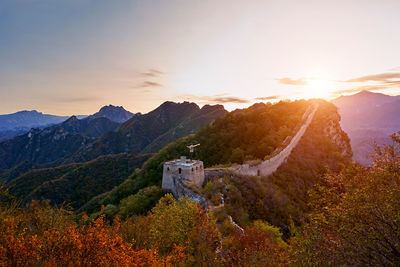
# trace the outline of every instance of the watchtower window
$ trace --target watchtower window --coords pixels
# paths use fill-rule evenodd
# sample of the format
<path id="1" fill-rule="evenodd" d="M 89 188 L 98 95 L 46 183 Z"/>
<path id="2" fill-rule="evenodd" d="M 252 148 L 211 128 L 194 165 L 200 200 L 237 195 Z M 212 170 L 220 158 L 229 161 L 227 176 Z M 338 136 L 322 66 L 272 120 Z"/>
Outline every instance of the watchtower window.
<path id="1" fill-rule="evenodd" d="M 198 170 L 198 166 L 196 166 L 196 170 Z"/>
<path id="2" fill-rule="evenodd" d="M 180 167 L 178 171 L 179 171 L 179 175 L 180 174 L 182 173 L 182 169 Z"/>
<path id="3" fill-rule="evenodd" d="M 257 170 L 257 176 L 260 176 L 260 170 Z"/>
<path id="4" fill-rule="evenodd" d="M 167 167 L 167 171 L 170 171 L 170 169 L 171 168 Z"/>
<path id="5" fill-rule="evenodd" d="M 193 167 L 192 170 L 191 168 L 192 172 L 194 171 Z"/>

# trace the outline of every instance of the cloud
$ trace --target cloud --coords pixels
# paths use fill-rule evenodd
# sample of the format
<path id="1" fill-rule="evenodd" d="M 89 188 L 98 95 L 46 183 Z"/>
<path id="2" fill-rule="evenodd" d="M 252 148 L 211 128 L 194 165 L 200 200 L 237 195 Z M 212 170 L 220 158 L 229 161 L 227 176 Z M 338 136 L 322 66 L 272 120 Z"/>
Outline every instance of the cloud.
<path id="1" fill-rule="evenodd" d="M 208 96 L 199 96 L 188 94 L 187 95 L 183 95 L 179 97 L 179 98 L 191 101 L 198 101 L 202 104 L 219 104 L 234 103 L 238 103 L 242 104 L 246 103 L 250 103 L 249 99 L 232 96 L 227 96 L 224 94 L 220 95 Z"/>
<path id="2" fill-rule="evenodd" d="M 279 83 L 289 85 L 303 86 L 308 84 L 306 79 L 304 78 L 294 79 L 287 77 L 283 78 L 277 79 Z"/>
<path id="3" fill-rule="evenodd" d="M 280 99 L 281 96 L 277 95 L 273 95 L 275 96 L 260 97 L 254 98 L 256 100 L 266 101 L 267 100 L 275 100 Z"/>
<path id="4" fill-rule="evenodd" d="M 149 77 L 156 77 L 160 76 L 164 74 L 165 73 L 161 71 L 156 69 L 150 69 L 145 72 L 141 73 L 142 76 Z"/>
<path id="5" fill-rule="evenodd" d="M 144 81 L 141 85 L 140 87 L 162 87 L 163 85 L 159 83 L 151 81 Z"/>
<path id="6" fill-rule="evenodd" d="M 141 88 L 149 88 L 160 87 L 164 87 L 163 84 L 157 82 L 149 81 L 143 81 L 143 82 L 137 85 L 132 86 L 130 87 L 136 89 Z"/>
<path id="7" fill-rule="evenodd" d="M 250 101 L 248 99 L 236 97 L 213 97 L 215 98 L 210 98 L 210 102 L 211 101 L 218 103 L 250 103 Z"/>
<path id="8" fill-rule="evenodd" d="M 387 73 L 383 73 L 370 75 L 362 76 L 360 77 L 347 80 L 346 82 L 368 82 L 372 81 L 379 82 L 391 82 L 391 80 L 396 79 L 400 79 L 400 73 L 398 72 L 391 72 Z"/>
<path id="9" fill-rule="evenodd" d="M 161 83 L 153 80 L 158 80 L 156 79 L 165 73 L 161 71 L 156 69 L 148 69 L 147 71 L 139 73 L 140 77 L 138 77 L 139 82 L 135 85 L 129 87 L 136 89 L 141 88 L 148 88 L 163 87 L 165 86 Z"/>
<path id="10" fill-rule="evenodd" d="M 335 94 L 352 93 L 365 90 L 370 91 L 381 91 L 394 88 L 400 88 L 400 72 L 386 72 L 382 73 L 366 75 L 346 80 L 341 82 L 350 84 L 355 83 L 360 83 L 365 85 L 363 85 L 351 88 L 335 91 Z"/>

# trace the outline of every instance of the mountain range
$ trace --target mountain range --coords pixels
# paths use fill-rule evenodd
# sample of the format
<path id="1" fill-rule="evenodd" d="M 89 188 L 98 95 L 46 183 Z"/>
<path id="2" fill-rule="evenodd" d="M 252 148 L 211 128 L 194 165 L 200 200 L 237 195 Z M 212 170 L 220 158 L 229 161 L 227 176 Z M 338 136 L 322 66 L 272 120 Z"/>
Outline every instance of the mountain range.
<path id="1" fill-rule="evenodd" d="M 400 130 L 400 96 L 393 96 L 367 91 L 362 91 L 356 94 L 347 96 L 342 96 L 332 101 L 339 109 L 339 112 L 342 118 L 341 125 L 344 131 L 349 135 L 354 154 L 353 159 L 357 162 L 366 165 L 372 164 L 369 155 L 374 152 L 374 145 L 375 141 L 378 145 L 387 144 L 392 144 L 390 135 Z"/>
<path id="2" fill-rule="evenodd" d="M 135 154 L 156 152 L 169 143 L 181 137 L 197 132 L 199 129 L 227 113 L 222 105 L 206 105 L 201 108 L 195 103 L 185 102 L 181 103 L 165 102 L 154 110 L 146 114 L 135 116 L 120 126 L 117 131 L 110 131 L 79 150 L 69 159 L 73 162 L 79 162 L 91 160 L 103 155 L 123 153 L 133 153 Z"/>
<path id="3" fill-rule="evenodd" d="M 312 122 L 299 143 L 285 163 L 268 178 L 236 175 L 227 167 L 233 164 L 254 163 L 269 157 L 276 151 L 285 147 L 285 140 L 289 139 L 298 131 L 304 112 L 312 102 L 301 100 L 292 102 L 281 102 L 274 104 L 259 103 L 245 109 L 233 111 L 202 128 L 195 134 L 181 138 L 169 144 L 155 154 L 138 170 L 122 183 L 111 190 L 93 198 L 78 210 L 89 212 L 101 212 L 101 207 L 124 216 L 133 216 L 140 212 L 144 213 L 152 207 L 151 203 L 144 209 L 138 210 L 135 206 L 145 207 L 149 192 L 153 192 L 154 186 L 160 187 L 164 162 L 177 158 L 182 155 L 188 156 L 187 146 L 192 143 L 201 143 L 194 156 L 202 160 L 208 173 L 207 182 L 202 191 L 206 195 L 212 195 L 210 202 L 219 202 L 224 195 L 225 208 L 216 215 L 218 219 L 229 216 L 242 225 L 248 223 L 250 219 L 268 218 L 275 225 L 288 225 L 290 220 L 301 221 L 307 209 L 307 191 L 315 185 L 323 182 L 323 174 L 326 170 L 337 171 L 351 160 L 352 153 L 348 137 L 341 128 L 339 122 L 340 118 L 334 105 L 325 101 L 320 101 L 318 110 Z M 212 183 L 220 183 L 214 187 Z M 218 193 L 220 189 L 224 192 Z"/>
<path id="4" fill-rule="evenodd" d="M 0 179 L 9 181 L 32 169 L 60 166 L 60 164 L 89 161 L 103 155 L 117 154 L 122 153 L 139 154 L 147 152 L 154 152 L 157 148 L 188 134 L 193 133 L 205 125 L 226 114 L 226 110 L 221 105 L 211 106 L 204 106 L 201 110 L 196 104 L 187 102 L 181 103 L 166 102 L 153 111 L 143 115 L 137 114 L 123 124 L 111 120 L 105 117 L 100 117 L 99 114 L 121 114 L 121 109 L 117 107 L 117 112 L 110 112 L 110 106 L 93 115 L 83 119 L 79 119 L 74 116 L 60 124 L 51 126 L 44 129 L 32 129 L 27 133 L 2 142 L 0 142 Z M 132 116 L 128 112 L 122 116 Z"/>
<path id="5" fill-rule="evenodd" d="M 46 114 L 34 110 L 30 111 L 21 111 L 11 114 L 0 115 L 0 142 L 28 132 L 32 128 L 36 128 L 43 129 L 56 124 L 63 122 L 69 118 L 68 116 L 61 116 Z M 119 106 L 108 105 L 103 107 L 97 112 L 90 116 L 84 115 L 80 115 L 74 116 L 79 119 L 90 118 L 92 119 L 104 117 L 110 120 L 118 123 L 122 123 L 132 118 L 135 114 L 130 112 Z"/>
<path id="6" fill-rule="evenodd" d="M 54 124 L 60 123 L 69 117 L 63 116 L 59 116 L 47 114 L 44 114 L 35 110 L 29 111 L 25 110 L 10 114 L 0 115 L 0 131 L 4 131 L 22 127 L 25 128 L 39 127 Z"/>

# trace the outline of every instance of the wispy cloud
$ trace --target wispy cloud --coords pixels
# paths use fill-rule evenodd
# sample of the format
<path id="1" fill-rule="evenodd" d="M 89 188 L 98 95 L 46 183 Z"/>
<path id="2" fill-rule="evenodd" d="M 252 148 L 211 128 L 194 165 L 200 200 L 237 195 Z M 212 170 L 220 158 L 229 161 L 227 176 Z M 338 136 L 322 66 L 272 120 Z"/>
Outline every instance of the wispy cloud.
<path id="1" fill-rule="evenodd" d="M 217 104 L 236 103 L 241 104 L 250 103 L 251 101 L 245 98 L 243 98 L 232 96 L 226 96 L 225 94 L 221 95 L 207 96 L 200 96 L 188 94 L 184 95 L 178 97 L 181 99 L 185 99 L 186 100 L 199 102 L 202 104 Z"/>
<path id="2" fill-rule="evenodd" d="M 371 91 L 381 91 L 393 89 L 400 88 L 400 72 L 383 72 L 385 73 L 371 74 L 362 76 L 342 81 L 337 81 L 349 85 L 358 84 L 358 86 L 340 90 L 335 91 L 336 96 L 337 95 L 349 93 L 354 93 L 360 91 L 366 90 Z M 391 70 L 399 69 L 395 68 Z"/>
<path id="3" fill-rule="evenodd" d="M 218 103 L 250 103 L 250 101 L 248 99 L 236 97 L 211 97 L 210 100 L 211 101 Z"/>
<path id="4" fill-rule="evenodd" d="M 142 72 L 141 75 L 147 77 L 156 77 L 160 76 L 164 74 L 165 73 L 161 71 L 156 69 L 149 69 L 145 72 Z"/>
<path id="5" fill-rule="evenodd" d="M 266 101 L 269 100 L 276 100 L 281 98 L 282 97 L 278 95 L 274 95 L 274 96 L 261 97 L 253 98 L 256 100 Z"/>
<path id="6" fill-rule="evenodd" d="M 347 80 L 346 82 L 368 82 L 372 81 L 377 82 L 392 82 L 393 79 L 400 79 L 400 73 L 396 72 L 387 72 L 389 73 L 384 73 L 368 75 L 363 76 Z"/>
<path id="7" fill-rule="evenodd" d="M 304 78 L 294 79 L 287 77 L 283 77 L 285 78 L 281 78 L 277 79 L 280 84 L 290 85 L 303 86 L 308 84 L 306 79 Z"/>
<path id="8" fill-rule="evenodd" d="M 160 87 L 164 86 L 160 83 L 151 81 L 145 81 L 139 86 L 143 88 L 144 87 Z"/>
<path id="9" fill-rule="evenodd" d="M 163 84 L 157 82 L 149 81 L 145 80 L 147 81 L 144 81 L 136 85 L 131 86 L 130 88 L 136 89 L 147 88 L 147 90 L 151 89 L 152 88 L 164 87 Z"/>
<path id="10" fill-rule="evenodd" d="M 159 79 L 163 77 L 159 77 L 165 74 L 163 71 L 156 69 L 149 69 L 143 72 L 139 72 L 139 77 L 137 77 L 137 83 L 134 85 L 129 87 L 134 89 L 147 88 L 146 90 L 149 91 L 151 88 L 164 87 L 164 84 L 158 81 Z"/>

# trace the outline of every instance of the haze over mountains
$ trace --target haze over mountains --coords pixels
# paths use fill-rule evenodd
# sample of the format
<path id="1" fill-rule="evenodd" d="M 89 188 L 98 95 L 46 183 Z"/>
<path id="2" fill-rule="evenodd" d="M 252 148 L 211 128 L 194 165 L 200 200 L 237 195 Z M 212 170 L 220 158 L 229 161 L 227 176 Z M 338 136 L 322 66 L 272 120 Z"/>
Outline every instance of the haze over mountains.
<path id="1" fill-rule="evenodd" d="M 14 113 L 10 114 L 0 115 L 0 141 L 11 138 L 18 135 L 25 133 L 31 128 L 42 128 L 65 121 L 69 117 L 63 116 L 59 116 L 47 114 L 44 114 L 35 110 L 30 111 L 21 111 Z"/>
<path id="2" fill-rule="evenodd" d="M 371 159 L 367 156 L 374 152 L 374 141 L 379 145 L 386 144 L 392 144 L 391 138 L 388 136 L 394 133 L 400 131 L 400 96 L 392 96 L 379 93 L 375 93 L 367 91 L 363 91 L 356 94 L 347 96 L 342 96 L 332 101 L 339 109 L 339 112 L 342 118 L 341 125 L 344 131 L 349 135 L 354 154 L 353 159 L 357 162 L 367 165 L 371 163 Z"/>

